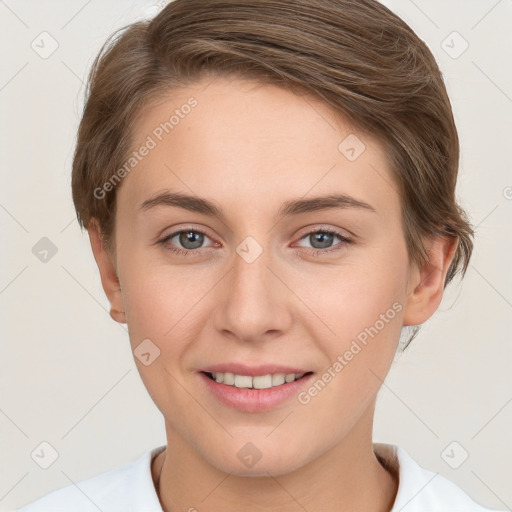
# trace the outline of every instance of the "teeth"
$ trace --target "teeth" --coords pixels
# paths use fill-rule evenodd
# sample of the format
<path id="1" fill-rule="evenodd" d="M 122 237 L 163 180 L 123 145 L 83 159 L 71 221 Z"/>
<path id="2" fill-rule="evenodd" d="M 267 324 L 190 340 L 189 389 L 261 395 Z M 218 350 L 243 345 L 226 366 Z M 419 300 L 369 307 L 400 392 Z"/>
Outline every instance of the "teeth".
<path id="1" fill-rule="evenodd" d="M 212 377 L 216 382 L 221 383 L 239 388 L 244 388 L 265 389 L 281 385 L 285 383 L 289 383 L 302 377 L 305 374 L 287 374 L 281 373 L 250 377 L 252 376 L 237 375 L 228 372 L 224 373 L 218 372 L 213 372 Z"/>
<path id="2" fill-rule="evenodd" d="M 223 382 L 224 384 L 229 385 L 234 385 L 235 383 L 235 377 L 233 373 L 224 373 Z M 221 374 L 221 378 L 222 378 L 222 374 L 219 372 L 217 372 L 217 375 Z"/>
<path id="3" fill-rule="evenodd" d="M 272 375 L 272 385 L 275 386 L 280 385 L 285 383 L 285 374 L 281 373 L 277 374 Z"/>
<path id="4" fill-rule="evenodd" d="M 247 388 L 252 387 L 252 377 L 248 376 L 235 375 L 234 378 L 234 383 L 235 387 L 242 388 Z"/>

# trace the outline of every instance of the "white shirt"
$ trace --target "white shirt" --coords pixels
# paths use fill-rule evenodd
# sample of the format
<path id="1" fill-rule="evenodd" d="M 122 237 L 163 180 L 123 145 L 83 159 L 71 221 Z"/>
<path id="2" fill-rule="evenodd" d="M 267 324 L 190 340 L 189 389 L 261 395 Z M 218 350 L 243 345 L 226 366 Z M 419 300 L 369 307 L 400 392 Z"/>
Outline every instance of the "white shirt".
<path id="1" fill-rule="evenodd" d="M 155 489 L 151 473 L 151 463 L 153 458 L 164 449 L 165 445 L 151 450 L 132 462 L 83 480 L 52 492 L 13 512 L 99 512 L 163 512 Z M 374 450 L 379 456 L 379 460 L 383 456 L 394 467 L 398 466 L 399 485 L 392 512 L 488 512 L 494 510 L 481 506 L 474 501 L 457 485 L 440 475 L 425 469 L 418 465 L 403 448 L 392 444 L 374 443 Z"/>

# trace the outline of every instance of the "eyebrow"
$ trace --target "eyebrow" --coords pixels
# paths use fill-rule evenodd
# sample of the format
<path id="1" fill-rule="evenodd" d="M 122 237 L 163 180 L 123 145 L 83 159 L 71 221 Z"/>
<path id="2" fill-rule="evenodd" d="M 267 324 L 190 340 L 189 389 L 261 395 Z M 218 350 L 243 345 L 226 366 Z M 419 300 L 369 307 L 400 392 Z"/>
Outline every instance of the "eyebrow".
<path id="1" fill-rule="evenodd" d="M 318 196 L 306 199 L 301 198 L 284 202 L 279 210 L 277 217 L 280 218 L 298 214 L 329 209 L 342 209 L 355 208 L 369 211 L 377 213 L 374 207 L 363 201 L 346 194 L 330 194 L 323 196 Z M 225 218 L 222 209 L 212 202 L 206 199 L 181 193 L 164 190 L 143 202 L 138 209 L 141 211 L 146 211 L 159 206 L 164 206 L 179 207 L 190 211 L 199 213 L 214 217 Z"/>

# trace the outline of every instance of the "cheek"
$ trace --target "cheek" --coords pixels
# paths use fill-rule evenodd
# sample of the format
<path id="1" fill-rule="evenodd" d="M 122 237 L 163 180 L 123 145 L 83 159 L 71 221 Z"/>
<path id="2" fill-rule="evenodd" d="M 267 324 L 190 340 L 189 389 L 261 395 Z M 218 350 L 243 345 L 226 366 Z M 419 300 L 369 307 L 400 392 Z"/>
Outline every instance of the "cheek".
<path id="1" fill-rule="evenodd" d="M 195 274 L 184 266 L 174 268 L 169 265 L 153 265 L 146 262 L 140 265 L 135 261 L 131 261 L 125 267 L 123 291 L 125 295 L 125 302 L 130 343 L 140 375 L 148 392 L 160 410 L 187 410 L 191 408 L 191 404 L 179 383 L 183 381 L 186 365 L 186 356 L 200 337 L 200 330 L 204 324 L 204 318 L 198 316 L 201 312 L 200 299 L 212 285 L 207 284 Z M 151 360 L 147 366 L 139 354 L 150 352 Z"/>
<path id="2" fill-rule="evenodd" d="M 295 289 L 314 314 L 307 313 L 301 318 L 311 338 L 315 340 L 325 356 L 326 370 L 338 360 L 337 369 L 331 369 L 338 377 L 332 389 L 340 389 L 335 400 L 350 400 L 350 396 L 373 392 L 380 384 L 379 377 L 384 378 L 394 357 L 402 328 L 402 312 L 404 307 L 407 278 L 407 255 L 405 247 L 390 244 L 366 251 L 360 251 L 357 258 L 346 259 L 348 263 L 316 273 L 301 283 L 297 281 Z M 337 356 L 342 358 L 341 364 Z"/>
<path id="3" fill-rule="evenodd" d="M 181 347 L 180 339 L 183 345 L 186 340 L 180 333 L 187 332 L 188 339 L 194 339 L 194 329 L 199 328 L 198 316 L 202 310 L 201 300 L 219 277 L 204 266 L 204 271 L 185 265 L 173 266 L 134 258 L 123 263 L 123 286 L 124 300 L 132 345 L 146 338 L 153 340 L 162 351 L 178 353 Z"/>
<path id="4" fill-rule="evenodd" d="M 305 326 L 311 339 L 315 340 L 318 349 L 323 351 L 325 364 L 314 385 L 299 397 L 299 401 L 307 409 L 315 411 L 316 422 L 339 438 L 345 435 L 364 413 L 375 398 L 392 363 L 400 336 L 402 321 L 403 299 L 401 292 L 403 285 L 401 277 L 394 268 L 388 275 L 382 275 L 383 266 L 354 265 L 343 269 L 329 284 L 328 293 L 322 293 L 319 288 L 305 299 L 317 315 L 306 315 Z"/>
<path id="5" fill-rule="evenodd" d="M 316 318 L 318 323 L 323 323 L 327 333 L 331 334 L 336 344 L 342 345 L 367 327 L 371 326 L 397 302 L 389 316 L 396 317 L 397 309 L 403 308 L 407 275 L 407 260 L 402 251 L 391 251 L 385 248 L 369 252 L 361 251 L 335 267 L 320 268 L 308 275 L 304 273 L 296 277 L 292 289 L 302 298 Z"/>

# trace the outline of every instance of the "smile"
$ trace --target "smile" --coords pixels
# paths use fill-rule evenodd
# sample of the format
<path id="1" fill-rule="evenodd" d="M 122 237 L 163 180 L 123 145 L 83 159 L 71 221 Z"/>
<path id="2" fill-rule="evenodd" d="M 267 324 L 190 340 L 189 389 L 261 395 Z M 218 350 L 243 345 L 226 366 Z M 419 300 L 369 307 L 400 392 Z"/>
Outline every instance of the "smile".
<path id="1" fill-rule="evenodd" d="M 314 373 L 310 371 L 303 373 L 272 373 L 261 375 L 246 375 L 229 372 L 200 371 L 198 374 L 203 385 L 214 399 L 230 407 L 246 413 L 260 413 L 269 411 L 278 406 L 286 403 L 306 388 L 314 378 Z"/>

